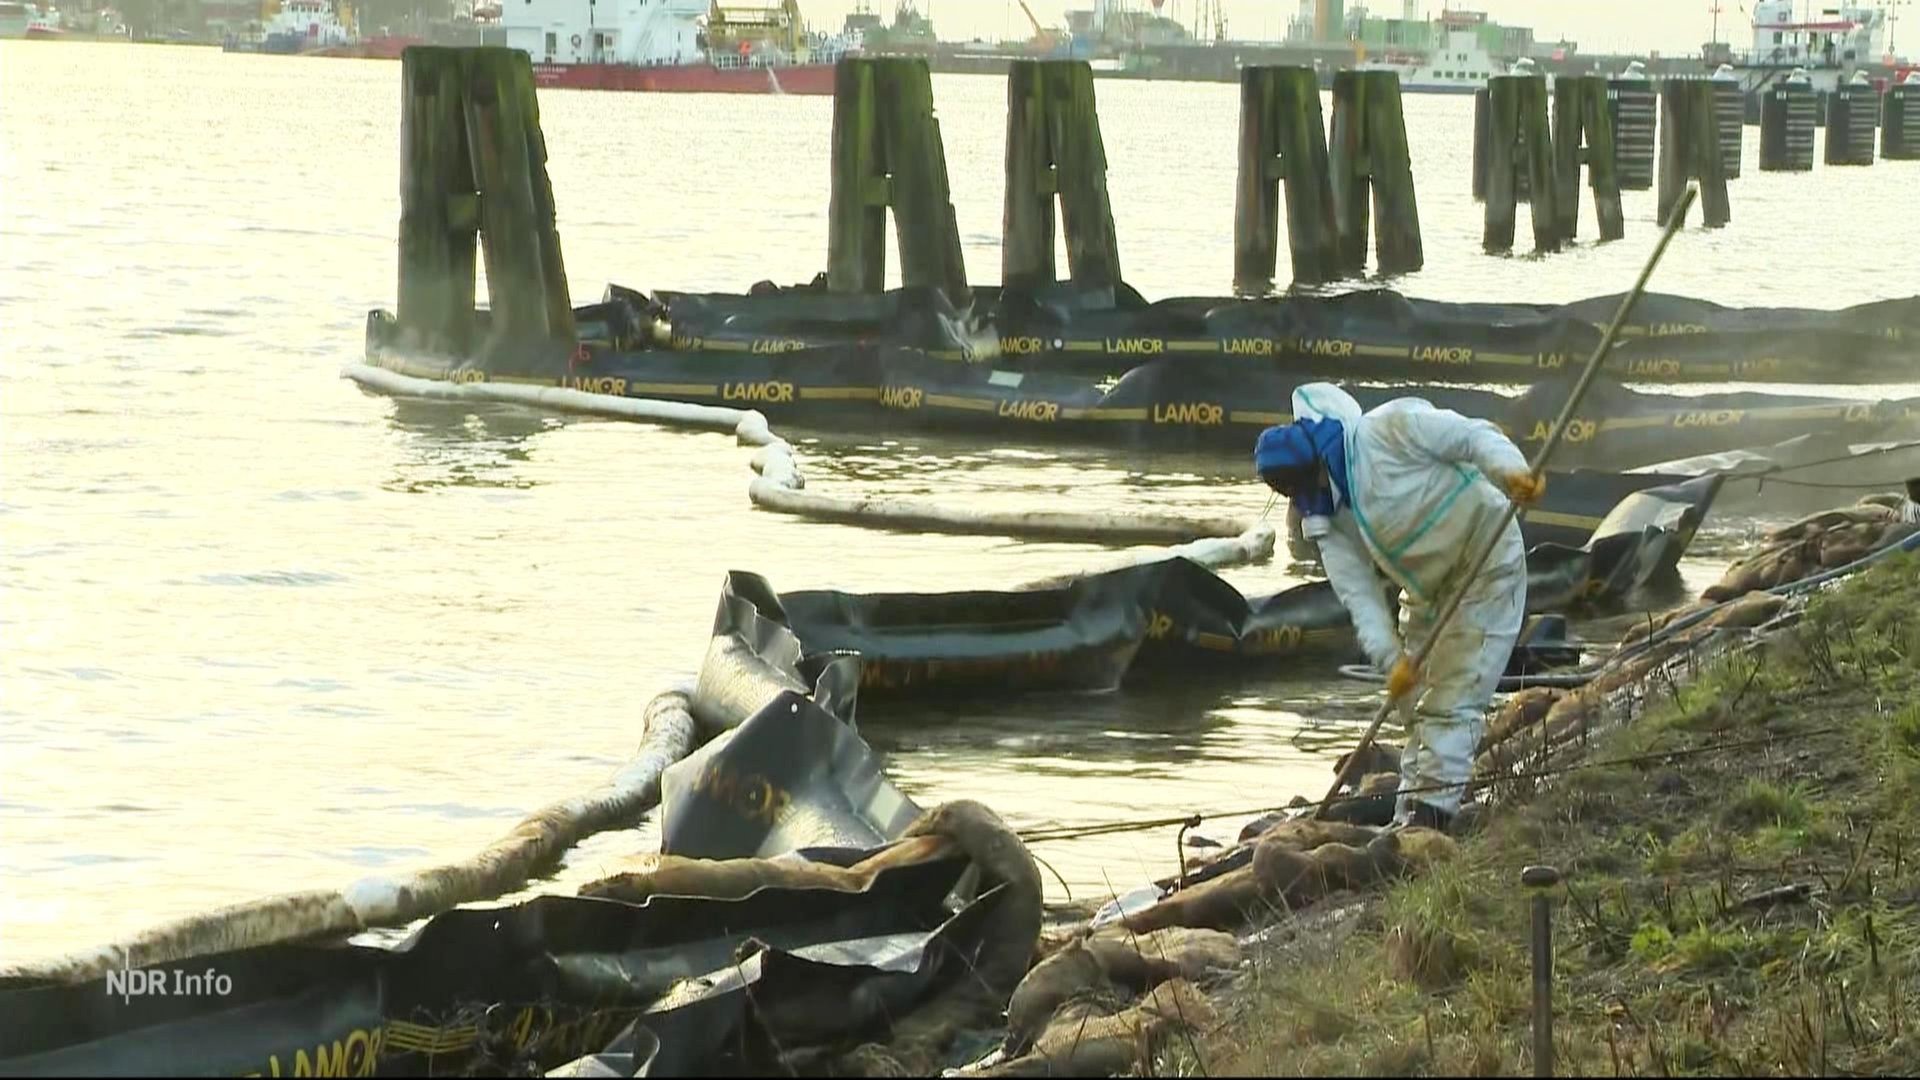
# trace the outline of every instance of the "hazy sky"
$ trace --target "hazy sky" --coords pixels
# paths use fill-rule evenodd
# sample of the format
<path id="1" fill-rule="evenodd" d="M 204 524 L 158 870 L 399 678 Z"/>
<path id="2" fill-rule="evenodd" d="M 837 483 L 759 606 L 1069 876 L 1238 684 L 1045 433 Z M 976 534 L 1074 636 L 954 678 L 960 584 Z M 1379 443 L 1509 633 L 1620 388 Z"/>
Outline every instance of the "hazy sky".
<path id="1" fill-rule="evenodd" d="M 1578 42 L 1584 52 L 1657 50 L 1666 53 L 1694 53 L 1712 34 L 1711 0 L 1452 0 L 1451 7 L 1485 11 L 1498 22 L 1532 27 L 1542 39 L 1568 38 Z M 942 39 L 1025 37 L 1032 32 L 1014 0 L 917 0 L 921 11 L 930 13 Z M 1288 17 L 1298 11 L 1298 0 L 1223 0 L 1230 37 L 1269 39 L 1283 36 Z M 1749 0 L 1721 0 L 1720 39 L 1742 48 L 1750 44 Z M 816 29 L 837 28 L 854 0 L 801 0 L 803 12 Z M 1044 25 L 1064 25 L 1063 13 L 1070 8 L 1090 8 L 1093 0 L 1027 0 Z M 1163 11 L 1190 25 L 1201 0 L 1166 0 Z M 1904 30 L 1920 42 L 1920 2 L 1905 9 L 1905 25 L 1895 27 L 1896 37 Z M 1377 0 L 1370 6 L 1376 13 L 1398 15 L 1402 0 Z M 897 0 L 871 0 L 871 9 L 890 17 Z M 1439 10 L 1442 0 L 1421 0 L 1421 7 L 1428 15 Z M 1838 0 L 1811 0 L 1813 11 L 1837 5 Z"/>

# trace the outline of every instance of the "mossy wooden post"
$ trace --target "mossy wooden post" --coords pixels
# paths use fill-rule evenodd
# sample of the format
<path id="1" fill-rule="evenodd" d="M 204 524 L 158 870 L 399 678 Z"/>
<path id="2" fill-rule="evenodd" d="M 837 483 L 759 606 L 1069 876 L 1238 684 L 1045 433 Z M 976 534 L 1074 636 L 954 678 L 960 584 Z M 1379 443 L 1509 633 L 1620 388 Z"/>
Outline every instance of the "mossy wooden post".
<path id="1" fill-rule="evenodd" d="M 1271 290 L 1277 265 L 1281 190 L 1284 185 L 1288 241 L 1295 283 L 1318 283 L 1338 276 L 1335 221 L 1328 169 L 1328 151 L 1316 76 L 1310 67 L 1243 67 L 1235 224 L 1235 291 L 1241 295 L 1262 295 Z"/>
<path id="2" fill-rule="evenodd" d="M 573 327 L 544 163 L 544 145 L 533 132 L 538 120 L 530 60 L 524 52 L 502 47 L 485 47 L 469 50 L 465 112 L 470 160 L 480 193 L 479 214 L 489 289 L 493 350 L 535 343 L 573 340 Z"/>
<path id="3" fill-rule="evenodd" d="M 1003 225 L 1003 284 L 1032 286 L 1056 280 L 1055 200 L 1058 196 L 1071 280 L 1079 283 L 1111 285 L 1121 282 L 1116 235 L 1105 181 L 1106 161 L 1098 121 L 1091 67 L 1085 61 L 1016 61 L 1009 72 L 1005 195 Z"/>
<path id="4" fill-rule="evenodd" d="M 1815 96 L 1810 85 L 1803 82 L 1788 82 L 1771 86 L 1762 93 L 1761 108 L 1759 167 L 1761 171 L 1807 171 L 1812 169 L 1816 110 Z"/>
<path id="5" fill-rule="evenodd" d="M 1661 103 L 1659 181 L 1657 196 L 1657 219 L 1664 227 L 1689 179 L 1698 179 L 1703 220 L 1708 227 L 1724 226 L 1731 218 L 1718 125 L 1713 83 L 1703 79 L 1664 81 L 1660 91 Z"/>
<path id="6" fill-rule="evenodd" d="M 1339 270 L 1348 276 L 1363 273 L 1366 263 L 1369 217 L 1372 210 L 1376 268 L 1382 274 L 1414 272 L 1424 264 L 1418 214 L 1397 73 L 1344 70 L 1335 74 L 1329 153 L 1329 170 L 1336 230 Z"/>
<path id="7" fill-rule="evenodd" d="M 1624 236 L 1624 222 L 1621 210 L 1605 78 L 1563 76 L 1554 83 L 1553 134 L 1555 201 L 1560 241 L 1573 241 L 1578 231 L 1581 166 L 1586 166 L 1602 241 L 1615 240 Z"/>
<path id="8" fill-rule="evenodd" d="M 1648 190 L 1654 186 L 1655 166 L 1657 99 L 1652 82 L 1645 78 L 1629 78 L 1608 79 L 1608 104 L 1614 137 L 1620 188 L 1624 190 Z"/>
<path id="9" fill-rule="evenodd" d="M 1869 83 L 1840 85 L 1828 97 L 1825 162 L 1829 166 L 1851 165 L 1862 166 L 1873 164 L 1875 159 L 1874 129 L 1879 107 L 1879 91 Z"/>
<path id="10" fill-rule="evenodd" d="M 1517 177 L 1523 168 L 1528 178 L 1536 251 L 1552 251 L 1560 245 L 1557 203 L 1552 171 L 1554 166 L 1546 100 L 1546 85 L 1544 76 L 1509 75 L 1490 78 L 1486 198 L 1483 243 L 1487 252 L 1509 252 L 1513 245 L 1517 199 Z"/>
<path id="11" fill-rule="evenodd" d="M 1474 91 L 1475 106 L 1472 157 L 1472 179 L 1471 192 L 1474 202 L 1484 202 L 1486 189 L 1488 128 L 1489 118 L 1489 91 L 1483 87 Z"/>
<path id="12" fill-rule="evenodd" d="M 463 104 L 465 89 L 465 53 L 459 49 L 417 46 L 406 49 L 402 56 L 401 213 L 398 241 L 397 320 L 408 348 L 448 355 L 466 355 L 471 348 L 475 305 L 478 208 L 468 151 Z"/>
<path id="13" fill-rule="evenodd" d="M 840 292 L 879 292 L 885 287 L 885 211 L 892 206 L 903 285 L 939 287 L 956 306 L 970 301 L 952 203 L 942 141 L 933 106 L 930 77 L 924 60 L 897 58 L 847 58 L 837 66 L 832 146 L 829 221 L 828 288 Z"/>
<path id="14" fill-rule="evenodd" d="M 1890 88 L 1885 97 L 1882 124 L 1881 157 L 1890 160 L 1920 160 L 1920 82 L 1910 75 L 1907 81 Z"/>

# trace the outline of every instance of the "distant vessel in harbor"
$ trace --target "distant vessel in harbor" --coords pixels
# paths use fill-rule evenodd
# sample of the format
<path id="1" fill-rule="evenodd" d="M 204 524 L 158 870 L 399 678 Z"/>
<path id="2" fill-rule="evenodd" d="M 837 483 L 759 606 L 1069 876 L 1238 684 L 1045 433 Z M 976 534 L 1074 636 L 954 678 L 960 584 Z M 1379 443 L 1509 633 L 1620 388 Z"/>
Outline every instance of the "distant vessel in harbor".
<path id="1" fill-rule="evenodd" d="M 284 0 L 278 11 L 264 24 L 251 32 L 228 37 L 223 44 L 224 51 L 287 54 L 315 52 L 347 45 L 353 39 L 349 29 L 339 18 L 329 0 Z"/>
<path id="2" fill-rule="evenodd" d="M 1442 14 L 1437 30 L 1443 35 L 1440 47 L 1423 54 L 1388 53 L 1380 59 L 1361 62 L 1358 69 L 1369 71 L 1392 71 L 1399 75 L 1403 93 L 1470 94 L 1483 87 L 1493 75 L 1506 73 L 1506 66 L 1487 51 L 1474 24 L 1462 19 L 1485 18 L 1477 13 L 1448 11 Z"/>
<path id="3" fill-rule="evenodd" d="M 728 7 L 702 0 L 624 0 L 604 8 L 571 0 L 523 0 L 504 4 L 498 23 L 508 46 L 529 53 L 539 87 L 664 92 L 710 92 L 832 95 L 835 62 L 858 47 L 854 39 L 808 33 L 795 0 L 763 8 Z"/>
<path id="4" fill-rule="evenodd" d="M 0 39 L 45 39 L 58 38 L 65 35 L 59 11 L 50 4 L 42 6 L 10 0 L 0 0 Z"/>

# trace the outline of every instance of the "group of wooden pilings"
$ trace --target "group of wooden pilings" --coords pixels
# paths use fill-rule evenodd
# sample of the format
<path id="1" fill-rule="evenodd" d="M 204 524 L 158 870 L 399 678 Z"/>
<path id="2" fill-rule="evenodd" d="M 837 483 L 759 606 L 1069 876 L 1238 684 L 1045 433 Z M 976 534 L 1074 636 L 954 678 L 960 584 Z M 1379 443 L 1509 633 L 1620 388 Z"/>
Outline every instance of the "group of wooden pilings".
<path id="1" fill-rule="evenodd" d="M 468 48 L 412 47 L 402 55 L 402 182 L 397 319 L 410 347 L 430 353 L 465 355 L 509 347 L 520 352 L 547 343 L 572 341 L 575 334 L 530 60 L 525 52 L 501 47 Z M 484 341 L 476 331 L 476 240 L 483 239 L 490 312 Z"/>
<path id="2" fill-rule="evenodd" d="M 1483 243 L 1489 252 L 1506 252 L 1513 247 L 1517 203 L 1524 200 L 1531 204 L 1535 251 L 1554 251 L 1576 236 L 1581 168 L 1586 167 L 1602 241 L 1624 236 L 1618 158 L 1607 80 L 1597 77 L 1569 77 L 1556 80 L 1552 95 L 1552 116 L 1549 122 L 1547 81 L 1541 76 L 1512 75 L 1492 78 L 1484 96 L 1476 101 L 1474 195 L 1485 203 Z"/>
<path id="3" fill-rule="evenodd" d="M 1331 133 L 1323 119 L 1316 76 L 1309 68 L 1256 67 L 1243 70 L 1235 239 L 1235 291 L 1258 296 L 1273 288 L 1284 218 L 1294 282 L 1313 283 L 1364 272 L 1371 236 L 1376 270 L 1390 274 L 1418 270 L 1424 259 L 1398 80 L 1392 73 L 1341 72 L 1335 79 Z M 892 209 L 903 286 L 938 286 L 957 304 L 969 293 L 926 63 L 909 58 L 844 59 L 837 70 L 832 149 L 828 289 L 846 292 L 876 292 L 885 280 L 887 210 Z M 1065 242 L 1068 276 L 1076 285 L 1111 286 L 1122 281 L 1091 67 L 1080 61 L 1018 61 L 1009 75 L 1001 274 L 1006 285 L 1028 287 L 1057 279 L 1056 225 Z"/>

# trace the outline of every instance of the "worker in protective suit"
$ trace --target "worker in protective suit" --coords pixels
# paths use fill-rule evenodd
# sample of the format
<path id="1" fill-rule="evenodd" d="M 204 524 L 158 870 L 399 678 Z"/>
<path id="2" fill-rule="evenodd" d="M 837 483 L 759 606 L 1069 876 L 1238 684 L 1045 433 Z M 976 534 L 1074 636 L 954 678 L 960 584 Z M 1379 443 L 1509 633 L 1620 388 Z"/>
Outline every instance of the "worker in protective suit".
<path id="1" fill-rule="evenodd" d="M 1396 822 L 1446 829 L 1459 808 L 1483 728 L 1484 713 L 1508 662 L 1524 618 L 1527 570 L 1518 521 L 1502 522 L 1509 501 L 1531 504 L 1545 489 L 1519 450 L 1496 426 L 1413 398 L 1394 399 L 1364 414 L 1352 396 L 1329 383 L 1300 386 L 1292 395 L 1294 422 L 1264 430 L 1255 447 L 1257 475 L 1298 509 L 1303 535 L 1317 544 L 1323 566 L 1373 665 L 1389 674 L 1389 695 L 1398 700 L 1420 689 L 1402 758 L 1401 792 L 1396 807 Z M 1411 663 L 1447 596 L 1461 587 L 1467 590 L 1456 615 L 1440 636 L 1422 674 Z M 1407 616 L 1404 641 L 1386 597 L 1388 582 L 1399 587 Z M 1498 542 L 1477 578 L 1465 581 L 1472 559 L 1499 529 Z"/>

